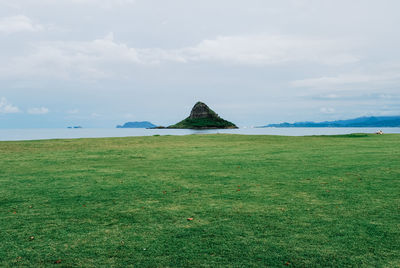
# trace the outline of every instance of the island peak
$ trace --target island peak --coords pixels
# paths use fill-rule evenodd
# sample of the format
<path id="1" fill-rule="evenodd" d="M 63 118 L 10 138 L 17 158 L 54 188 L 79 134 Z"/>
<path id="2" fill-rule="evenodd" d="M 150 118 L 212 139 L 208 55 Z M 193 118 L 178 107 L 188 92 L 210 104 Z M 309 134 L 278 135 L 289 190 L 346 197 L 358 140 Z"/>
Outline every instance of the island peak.
<path id="1" fill-rule="evenodd" d="M 189 117 L 190 119 L 209 118 L 214 118 L 218 117 L 218 115 L 208 107 L 205 103 L 201 102 L 197 102 L 192 109 Z"/>
<path id="2" fill-rule="evenodd" d="M 168 128 L 189 129 L 233 129 L 238 127 L 229 121 L 225 120 L 218 116 L 218 114 L 208 107 L 205 103 L 201 102 L 197 102 L 192 109 L 190 114 L 187 118 L 176 124 L 168 127 Z"/>

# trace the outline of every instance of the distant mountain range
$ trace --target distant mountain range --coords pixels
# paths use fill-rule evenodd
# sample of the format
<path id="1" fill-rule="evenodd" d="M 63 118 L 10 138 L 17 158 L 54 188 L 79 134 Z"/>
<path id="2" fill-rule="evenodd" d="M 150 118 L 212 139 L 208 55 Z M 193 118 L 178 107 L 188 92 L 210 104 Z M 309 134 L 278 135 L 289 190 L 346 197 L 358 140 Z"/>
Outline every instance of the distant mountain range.
<path id="1" fill-rule="evenodd" d="M 140 122 L 136 121 L 134 122 L 128 122 L 123 125 L 117 125 L 117 128 L 153 128 L 157 126 L 153 124 L 150 122 L 146 121 L 142 121 Z"/>
<path id="2" fill-rule="evenodd" d="M 400 116 L 372 116 L 370 117 L 362 117 L 353 119 L 333 121 L 317 122 L 303 122 L 289 123 L 271 124 L 261 127 L 400 127 Z"/>

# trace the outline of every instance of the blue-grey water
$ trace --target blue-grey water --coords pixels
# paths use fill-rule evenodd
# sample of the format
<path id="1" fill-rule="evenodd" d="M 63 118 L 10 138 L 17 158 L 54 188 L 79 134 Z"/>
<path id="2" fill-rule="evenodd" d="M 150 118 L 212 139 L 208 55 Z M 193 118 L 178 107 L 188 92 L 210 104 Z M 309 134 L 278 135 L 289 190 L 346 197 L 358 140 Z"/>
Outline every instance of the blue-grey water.
<path id="1" fill-rule="evenodd" d="M 87 138 L 114 137 L 144 136 L 163 135 L 179 135 L 202 134 L 207 134 L 224 133 L 231 134 L 254 135 L 273 135 L 296 136 L 323 135 L 333 135 L 357 133 L 374 133 L 379 130 L 381 130 L 385 133 L 400 133 L 400 128 L 248 128 L 217 130 L 193 130 L 171 129 L 122 129 L 112 128 L 97 129 L 93 128 L 71 129 L 0 129 L 0 141 L 32 140 L 51 139 Z"/>

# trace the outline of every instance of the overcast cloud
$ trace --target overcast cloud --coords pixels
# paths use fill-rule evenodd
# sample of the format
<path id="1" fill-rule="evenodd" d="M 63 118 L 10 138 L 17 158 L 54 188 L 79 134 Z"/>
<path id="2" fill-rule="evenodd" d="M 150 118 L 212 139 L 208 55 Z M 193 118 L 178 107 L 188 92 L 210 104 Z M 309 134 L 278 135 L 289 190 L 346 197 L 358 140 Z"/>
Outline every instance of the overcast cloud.
<path id="1" fill-rule="evenodd" d="M 246 1 L 224 0 L 217 1 L 151 0 L 0 0 L 0 61 L 0 127 L 64 127 L 68 125 L 82 125 L 88 127 L 113 127 L 128 120 L 148 120 L 161 125 L 172 124 L 186 116 L 195 102 L 201 100 L 207 103 L 222 116 L 242 126 L 262 125 L 284 121 L 323 120 L 342 119 L 367 115 L 400 115 L 400 41 L 399 18 L 400 2 L 393 0 L 334 0 L 285 0 L 279 1 L 253 0 Z"/>

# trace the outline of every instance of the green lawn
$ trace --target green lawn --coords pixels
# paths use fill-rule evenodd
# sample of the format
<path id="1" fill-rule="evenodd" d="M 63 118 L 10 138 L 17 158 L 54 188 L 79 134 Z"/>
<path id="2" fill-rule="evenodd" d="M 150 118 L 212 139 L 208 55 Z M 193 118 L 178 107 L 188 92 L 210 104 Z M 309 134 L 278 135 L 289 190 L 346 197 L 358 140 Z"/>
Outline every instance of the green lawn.
<path id="1" fill-rule="evenodd" d="M 317 267 L 324 266 L 347 267 L 400 267 L 400 135 L 358 135 L 315 137 L 250 136 L 232 135 L 191 135 L 187 136 L 171 136 L 8 142 L 0 142 L 0 266 L 26 266 L 95 267 L 104 266 L 125 267 L 129 266 L 142 267 L 261 267 Z"/>

